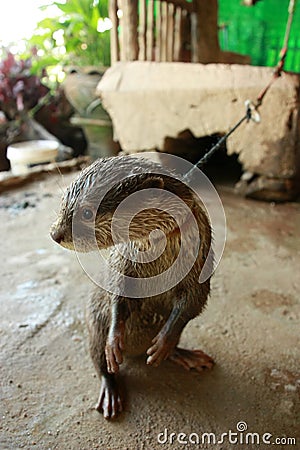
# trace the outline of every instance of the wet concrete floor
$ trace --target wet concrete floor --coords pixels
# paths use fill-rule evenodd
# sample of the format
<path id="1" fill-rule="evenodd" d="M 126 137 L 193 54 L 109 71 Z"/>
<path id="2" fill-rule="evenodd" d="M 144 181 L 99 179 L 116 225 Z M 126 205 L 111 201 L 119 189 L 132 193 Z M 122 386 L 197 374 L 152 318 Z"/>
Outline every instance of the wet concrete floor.
<path id="1" fill-rule="evenodd" d="M 212 371 L 199 374 L 185 371 L 169 362 L 156 369 L 145 365 L 145 357 L 126 362 L 121 371 L 126 388 L 126 406 L 121 418 L 109 423 L 93 408 L 98 395 L 99 383 L 88 353 L 87 333 L 83 308 L 93 286 L 82 270 L 74 254 L 55 245 L 49 237 L 49 229 L 58 208 L 61 191 L 76 175 L 72 174 L 63 177 L 53 176 L 2 195 L 0 199 L 1 234 L 0 335 L 1 356 L 0 449 L 68 449 L 81 450 L 102 449 L 120 450 L 200 448 L 215 449 L 261 449 L 274 447 L 279 449 L 300 448 L 300 351 L 299 347 L 300 313 L 300 203 L 276 205 L 238 198 L 229 188 L 219 188 L 227 219 L 227 242 L 222 260 L 213 278 L 211 296 L 206 311 L 188 325 L 182 336 L 182 345 L 191 348 L 201 348 L 215 359 L 216 364 Z M 288 438 L 298 438 L 296 445 L 288 445 Z M 250 443 L 245 446 L 246 432 L 258 434 L 248 437 Z"/>

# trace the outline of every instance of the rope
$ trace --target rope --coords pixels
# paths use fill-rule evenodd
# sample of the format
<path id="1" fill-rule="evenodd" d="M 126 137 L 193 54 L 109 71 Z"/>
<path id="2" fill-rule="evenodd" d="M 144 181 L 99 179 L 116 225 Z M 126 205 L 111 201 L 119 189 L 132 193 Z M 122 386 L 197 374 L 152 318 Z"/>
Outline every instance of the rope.
<path id="1" fill-rule="evenodd" d="M 296 0 L 290 0 L 288 10 L 288 18 L 286 26 L 285 34 L 282 48 L 279 55 L 279 60 L 274 70 L 273 76 L 271 80 L 267 86 L 260 92 L 256 100 L 255 108 L 258 109 L 259 106 L 261 106 L 263 99 L 271 86 L 276 79 L 280 77 L 283 70 L 287 54 L 288 49 L 288 45 L 291 29 L 292 24 L 294 16 L 296 4 Z"/>
<path id="2" fill-rule="evenodd" d="M 218 140 L 218 142 L 195 164 L 184 176 L 184 178 L 189 178 L 196 167 L 202 167 L 212 156 L 235 130 L 245 121 L 249 122 L 251 120 L 257 123 L 260 122 L 260 117 L 257 109 L 260 107 L 267 92 L 276 79 L 280 77 L 283 70 L 288 49 L 288 45 L 296 4 L 296 0 L 290 0 L 288 10 L 288 17 L 283 44 L 282 48 L 279 55 L 279 60 L 274 70 L 272 78 L 265 88 L 259 93 L 255 104 L 248 100 L 245 102 L 246 110 L 246 114 L 230 129 L 228 133 Z"/>

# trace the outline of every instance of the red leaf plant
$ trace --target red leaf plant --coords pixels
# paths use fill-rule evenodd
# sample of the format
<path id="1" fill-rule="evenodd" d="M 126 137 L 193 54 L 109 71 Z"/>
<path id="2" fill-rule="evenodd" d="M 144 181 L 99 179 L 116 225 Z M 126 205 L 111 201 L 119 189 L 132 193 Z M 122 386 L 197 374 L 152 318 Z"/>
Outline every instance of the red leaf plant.
<path id="1" fill-rule="evenodd" d="M 14 120 L 19 118 L 25 113 L 32 109 L 38 102 L 38 101 L 48 93 L 49 89 L 42 84 L 41 80 L 38 76 L 31 74 L 30 70 L 32 66 L 31 58 L 23 60 L 17 60 L 13 54 L 8 51 L 7 57 L 0 62 L 0 109 L 5 115 L 8 120 Z"/>

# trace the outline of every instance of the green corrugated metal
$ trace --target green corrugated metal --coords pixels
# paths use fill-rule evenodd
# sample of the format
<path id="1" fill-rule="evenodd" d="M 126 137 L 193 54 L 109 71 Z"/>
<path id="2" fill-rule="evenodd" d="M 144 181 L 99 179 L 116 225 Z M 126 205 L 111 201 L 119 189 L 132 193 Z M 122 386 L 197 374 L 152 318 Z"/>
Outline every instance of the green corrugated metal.
<path id="1" fill-rule="evenodd" d="M 250 55 L 253 65 L 273 66 L 277 64 L 279 52 L 282 46 L 288 14 L 288 10 L 289 0 L 263 0 L 259 2 L 253 7 L 247 7 L 242 4 L 242 0 L 219 0 L 219 25 L 226 25 L 219 31 L 220 44 L 223 50 L 227 50 Z M 295 14 L 290 37 L 288 54 L 286 59 L 285 70 L 296 72 L 300 72 L 300 0 L 297 0 Z"/>

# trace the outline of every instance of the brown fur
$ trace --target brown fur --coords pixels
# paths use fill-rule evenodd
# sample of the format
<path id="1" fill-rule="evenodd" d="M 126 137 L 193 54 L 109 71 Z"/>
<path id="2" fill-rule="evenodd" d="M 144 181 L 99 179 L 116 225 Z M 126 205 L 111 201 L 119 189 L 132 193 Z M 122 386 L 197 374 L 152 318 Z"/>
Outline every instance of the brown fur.
<path id="1" fill-rule="evenodd" d="M 98 161 L 83 171 L 68 189 L 64 196 L 58 218 L 52 228 L 52 237 L 64 247 L 73 249 L 72 237 L 72 219 L 87 206 L 94 211 L 96 240 L 99 248 L 111 247 L 109 262 L 117 271 L 131 277 L 142 278 L 152 277 L 165 271 L 172 265 L 178 255 L 181 244 L 181 236 L 178 226 L 178 221 L 192 243 L 195 237 L 190 229 L 191 217 L 187 217 L 185 211 L 176 202 L 172 203 L 168 197 L 164 198 L 164 193 L 169 192 L 180 198 L 192 213 L 197 223 L 201 242 L 195 263 L 187 275 L 174 287 L 168 291 L 152 297 L 145 297 L 141 291 L 140 298 L 119 298 L 97 286 L 87 306 L 87 321 L 89 330 L 91 355 L 99 376 L 106 377 L 106 381 L 112 379 L 108 373 L 105 351 L 109 337 L 109 331 L 113 328 L 119 330 L 118 326 L 113 326 L 115 304 L 126 311 L 120 323 L 125 323 L 123 353 L 129 355 L 144 354 L 151 346 L 152 341 L 161 331 L 170 317 L 171 312 L 177 308 L 180 314 L 179 323 L 171 327 L 166 336 L 174 332 L 173 341 L 175 346 L 186 323 L 201 313 L 206 303 L 210 290 L 210 278 L 200 285 L 198 280 L 201 270 L 207 258 L 211 243 L 211 230 L 207 216 L 194 193 L 182 182 L 172 177 L 172 173 L 149 161 L 139 158 L 122 156 Z M 161 189 L 148 197 L 143 211 L 135 215 L 130 225 L 129 241 L 122 239 L 121 232 L 123 228 L 122 215 L 118 223 L 120 235 L 115 246 L 111 234 L 111 222 L 113 214 L 118 205 L 132 193 L 149 188 Z M 166 237 L 166 246 L 164 252 L 152 262 L 133 262 L 132 257 L 150 248 L 149 233 L 156 229 L 162 230 Z M 80 243 L 80 251 L 94 250 L 93 244 L 89 240 L 91 224 L 83 222 Z M 99 208 L 96 201 L 107 182 L 113 187 L 105 196 Z M 117 181 L 123 172 L 128 177 L 121 182 Z M 120 249 L 131 258 L 127 259 L 119 254 Z M 176 213 L 177 221 L 166 210 Z M 118 278 L 110 280 L 113 285 L 118 283 Z M 159 237 L 155 245 L 160 246 Z M 157 201 L 163 208 L 157 208 Z M 101 410 L 105 409 L 102 403 Z"/>

